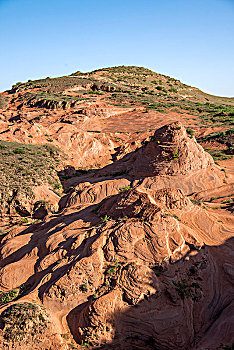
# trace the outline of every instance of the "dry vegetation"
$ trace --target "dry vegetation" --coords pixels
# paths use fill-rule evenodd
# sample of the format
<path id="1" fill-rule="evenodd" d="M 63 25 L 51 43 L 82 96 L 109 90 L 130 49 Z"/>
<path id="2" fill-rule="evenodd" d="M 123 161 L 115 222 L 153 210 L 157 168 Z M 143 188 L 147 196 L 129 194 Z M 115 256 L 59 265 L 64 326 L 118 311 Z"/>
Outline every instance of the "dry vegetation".
<path id="1" fill-rule="evenodd" d="M 56 184 L 59 183 L 59 179 L 57 175 L 57 168 L 59 163 L 60 155 L 59 151 L 56 147 L 48 145 L 38 146 L 13 142 L 0 141 L 0 189 L 1 195 L 0 202 L 1 206 L 7 203 L 9 204 L 22 194 L 29 198 L 33 195 L 32 190 L 34 186 L 44 184 L 49 184 L 50 187 L 56 189 Z"/>

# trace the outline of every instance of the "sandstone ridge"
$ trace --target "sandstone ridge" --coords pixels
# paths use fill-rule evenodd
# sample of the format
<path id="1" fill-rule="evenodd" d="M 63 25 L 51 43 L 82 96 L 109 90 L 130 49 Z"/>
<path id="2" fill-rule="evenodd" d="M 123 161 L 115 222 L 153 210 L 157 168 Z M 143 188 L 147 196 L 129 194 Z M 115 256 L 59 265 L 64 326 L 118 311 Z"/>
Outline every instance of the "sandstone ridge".
<path id="1" fill-rule="evenodd" d="M 165 350 L 184 349 L 220 349 L 224 345 L 231 346 L 232 302 L 232 286 L 233 271 L 230 261 L 233 249 L 233 219 L 230 214 L 231 207 L 228 202 L 217 208 L 209 199 L 212 194 L 222 192 L 228 196 L 233 189 L 231 175 L 221 169 L 179 122 L 173 122 L 160 128 L 143 144 L 109 165 L 81 175 L 74 170 L 74 175 L 65 179 L 63 186 L 72 186 L 68 194 L 60 199 L 58 212 L 47 214 L 41 222 L 30 225 L 26 228 L 15 226 L 1 238 L 0 252 L 1 260 L 0 289 L 1 316 L 0 339 L 4 350 L 13 349 L 39 349 L 65 350 L 72 346 L 108 349 L 161 349 Z M 21 331 L 22 323 L 14 328 L 11 320 L 18 315 L 20 308 L 24 313 L 24 321 L 30 331 L 34 326 L 35 332 L 27 343 L 27 332 Z M 40 318 L 35 317 L 34 309 L 40 312 Z M 33 317 L 32 323 L 27 319 Z"/>
<path id="2" fill-rule="evenodd" d="M 232 348 L 233 310 L 233 183 L 234 99 L 209 95 L 180 81 L 142 67 L 120 66 L 100 69 L 88 73 L 76 72 L 68 76 L 41 79 L 17 84 L 11 89 L 0 94 L 0 330 L 0 348 L 4 350 L 32 350 L 108 349 L 219 350 Z"/>

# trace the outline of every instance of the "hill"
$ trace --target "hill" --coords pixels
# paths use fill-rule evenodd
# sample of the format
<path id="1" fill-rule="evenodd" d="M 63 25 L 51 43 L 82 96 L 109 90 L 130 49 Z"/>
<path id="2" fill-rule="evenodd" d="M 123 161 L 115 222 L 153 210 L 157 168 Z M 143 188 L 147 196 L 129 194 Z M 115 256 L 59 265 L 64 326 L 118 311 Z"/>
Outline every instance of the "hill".
<path id="1" fill-rule="evenodd" d="M 94 168 L 99 168 L 107 164 L 142 145 L 152 136 L 155 129 L 167 123 L 179 120 L 186 126 L 191 135 L 195 135 L 198 141 L 214 157 L 215 161 L 225 161 L 230 169 L 233 149 L 234 99 L 211 96 L 197 89 L 184 84 L 177 80 L 142 67 L 126 66 L 106 68 L 87 73 L 76 72 L 68 76 L 42 79 L 14 85 L 11 90 L 5 92 L 0 95 L 0 112 L 1 140 L 5 142 L 16 142 L 19 148 L 24 148 L 28 145 L 42 145 L 50 148 L 52 146 L 60 150 L 60 164 L 56 166 L 57 171 L 62 171 L 65 166 L 73 166 L 76 170 L 85 171 Z M 42 196 L 44 201 L 51 197 L 51 190 L 60 193 L 50 184 L 51 180 L 42 180 L 48 184 L 49 194 Z M 14 184 L 18 182 L 17 162 L 12 164 L 16 178 L 11 175 Z M 12 202 L 9 195 L 5 195 L 1 205 L 7 208 L 7 203 Z M 55 176 L 53 181 L 58 190 L 59 181 Z M 31 167 L 30 162 L 24 154 L 24 161 Z M 1 168 L 0 175 L 4 179 L 4 167 Z M 30 187 L 23 181 L 23 187 Z M 30 193 L 34 192 L 32 182 Z M 7 156 L 3 149 L 2 156 Z M 35 204 L 32 198 L 31 207 Z M 31 174 L 33 169 L 28 169 Z"/>
<path id="2" fill-rule="evenodd" d="M 4 350 L 86 349 L 184 349 L 231 349 L 233 317 L 232 309 L 233 269 L 231 259 L 233 252 L 233 141 L 234 99 L 212 96 L 169 77 L 151 71 L 145 68 L 121 66 L 101 69 L 87 73 L 76 72 L 68 76 L 19 83 L 0 95 L 0 199 L 1 203 L 0 258 L 0 342 Z"/>

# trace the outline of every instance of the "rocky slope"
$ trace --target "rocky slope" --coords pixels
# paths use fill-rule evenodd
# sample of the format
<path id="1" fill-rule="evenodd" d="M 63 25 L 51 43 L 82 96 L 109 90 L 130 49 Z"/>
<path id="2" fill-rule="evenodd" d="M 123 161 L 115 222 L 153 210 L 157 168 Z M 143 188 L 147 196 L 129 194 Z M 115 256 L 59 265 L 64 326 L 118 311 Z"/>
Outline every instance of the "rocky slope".
<path id="1" fill-rule="evenodd" d="M 198 140 L 212 155 L 216 161 L 224 160 L 224 166 L 233 171 L 230 160 L 233 154 L 233 133 L 234 101 L 230 98 L 222 98 L 209 95 L 197 89 L 186 85 L 177 80 L 140 67 L 128 67 L 122 66 L 102 69 L 88 73 L 77 72 L 69 76 L 57 78 L 48 78 L 35 81 L 30 80 L 26 83 L 18 83 L 10 90 L 0 94 L 0 156 L 4 165 L 0 171 L 0 176 L 8 185 L 2 190 L 1 203 L 1 216 L 10 213 L 13 222 L 21 220 L 18 216 L 18 209 L 21 208 L 20 213 L 29 214 L 27 219 L 34 215 L 34 208 L 39 200 L 49 203 L 45 211 L 56 210 L 57 196 L 63 194 L 59 187 L 63 185 L 64 177 L 81 174 L 94 168 L 98 169 L 119 159 L 140 147 L 151 139 L 156 129 L 166 124 L 177 121 L 183 122 L 191 136 L 195 133 Z M 44 174 L 41 179 L 35 172 L 32 162 L 32 154 L 37 149 L 33 145 L 39 145 L 51 149 L 60 150 L 59 162 L 54 169 L 64 176 L 60 180 L 55 172 L 48 171 L 42 160 L 41 164 Z M 11 156 L 12 148 L 26 149 L 25 155 L 18 155 L 15 159 Z M 16 185 L 9 190 L 9 184 L 18 183 L 20 171 L 24 178 L 20 176 L 22 183 L 21 192 Z M 6 166 L 5 159 L 9 156 L 13 161 Z M 5 168 L 12 168 L 14 172 L 5 174 Z M 40 190 L 40 184 L 44 184 L 43 191 Z M 51 163 L 55 163 L 52 154 Z M 38 199 L 35 193 L 41 193 Z M 29 174 L 33 175 L 29 181 Z"/>
<path id="2" fill-rule="evenodd" d="M 42 223 L 32 225 L 23 230 L 20 226 L 12 228 L 1 240 L 1 274 L 0 278 L 2 311 L 2 328 L 1 333 L 3 349 L 31 349 L 32 341 L 36 349 L 67 349 L 71 348 L 136 349 L 222 349 L 222 345 L 231 346 L 232 340 L 231 325 L 233 320 L 232 305 L 233 272 L 231 263 L 233 223 L 228 202 L 216 208 L 206 198 L 220 192 L 228 197 L 233 192 L 232 175 L 224 172 L 214 162 L 211 156 L 189 135 L 181 124 L 176 122 L 157 129 L 150 141 L 111 165 L 79 177 L 73 177 L 73 190 L 59 201 L 60 211 L 56 214 L 45 217 Z M 22 321 L 13 326 L 13 322 L 21 313 L 22 308 L 25 316 Z M 40 308 L 41 316 L 37 319 L 30 309 Z M 26 335 L 35 329 L 31 340 Z"/>
<path id="3" fill-rule="evenodd" d="M 3 349 L 43 349 L 60 350 L 93 348 L 112 349 L 231 349 L 233 320 L 232 304 L 233 274 L 232 256 L 233 252 L 233 130 L 234 100 L 207 95 L 176 80 L 139 67 L 114 67 L 87 73 L 76 72 L 70 76 L 53 79 L 49 78 L 17 84 L 10 90 L 0 95 L 0 212 L 1 218 L 0 247 L 0 343 Z"/>

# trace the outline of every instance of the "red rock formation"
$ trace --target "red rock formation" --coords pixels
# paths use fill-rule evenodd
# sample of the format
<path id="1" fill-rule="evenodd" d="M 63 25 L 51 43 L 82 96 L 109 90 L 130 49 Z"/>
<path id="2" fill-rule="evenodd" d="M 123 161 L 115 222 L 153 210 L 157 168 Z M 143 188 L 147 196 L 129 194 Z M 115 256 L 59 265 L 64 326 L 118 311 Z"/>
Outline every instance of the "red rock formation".
<path id="1" fill-rule="evenodd" d="M 48 345 L 52 349 L 66 349 L 67 340 L 73 336 L 74 341 L 88 343 L 93 347 L 100 347 L 104 349 L 188 349 L 218 349 L 221 343 L 229 345 L 232 341 L 230 327 L 232 316 L 231 310 L 232 270 L 231 259 L 233 221 L 225 208 L 220 212 L 197 202 L 210 196 L 208 188 L 222 182 L 223 173 L 213 162 L 211 157 L 196 143 L 195 139 L 190 139 L 182 125 L 175 122 L 156 131 L 153 140 L 141 148 L 115 163 L 93 174 L 74 179 L 77 184 L 71 192 L 59 202 L 61 210 L 57 215 L 48 215 L 41 224 L 33 225 L 23 232 L 13 230 L 3 238 L 0 250 L 1 258 L 0 284 L 2 292 L 0 300 L 12 290 L 18 295 L 19 301 L 12 296 L 12 305 L 29 302 L 44 306 L 51 320 L 43 332 L 44 343 L 36 336 L 35 349 L 44 348 Z M 14 339 L 6 340 L 7 329 L 13 330 L 2 312 L 2 318 L 5 323 L 1 332 L 4 350 L 10 347 L 29 349 L 32 344 L 26 344 L 24 335 L 20 343 Z M 204 191 L 193 194 L 194 204 L 181 190 L 186 189 L 188 194 L 201 187 Z M 118 168 L 122 175 L 102 177 L 105 174 L 113 174 Z M 7 304 L 1 308 L 11 316 L 11 310 Z M 224 185 L 219 191 L 230 190 L 230 185 Z M 66 337 L 60 337 L 61 333 L 67 333 Z M 52 332 L 58 334 L 51 339 Z M 210 174 L 220 174 L 218 178 Z M 175 185 L 165 187 L 165 183 Z M 182 179 L 182 184 L 177 180 Z"/>

